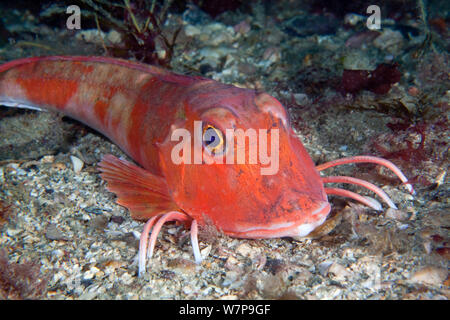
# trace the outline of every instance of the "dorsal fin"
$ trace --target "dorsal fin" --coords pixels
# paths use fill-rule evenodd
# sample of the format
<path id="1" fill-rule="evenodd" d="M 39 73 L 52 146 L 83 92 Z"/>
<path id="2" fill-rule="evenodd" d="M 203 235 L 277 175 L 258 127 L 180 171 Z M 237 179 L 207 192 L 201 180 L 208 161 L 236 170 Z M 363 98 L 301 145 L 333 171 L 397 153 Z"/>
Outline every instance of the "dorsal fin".
<path id="1" fill-rule="evenodd" d="M 117 203 L 129 209 L 133 219 L 141 220 L 145 220 L 162 212 L 176 210 L 180 210 L 178 206 L 173 202 L 164 178 L 153 174 L 125 160 L 122 160 L 112 155 L 105 155 L 102 159 L 98 166 L 101 172 L 101 177 L 108 183 L 107 189 L 116 194 L 118 198 Z"/>
<path id="2" fill-rule="evenodd" d="M 175 83 L 182 85 L 187 85 L 200 80 L 209 81 L 211 80 L 200 76 L 188 76 L 172 72 L 163 68 L 138 62 L 115 58 L 100 56 L 42 56 L 40 57 L 29 57 L 10 61 L 0 65 L 0 73 L 19 66 L 31 63 L 46 61 L 64 61 L 83 62 L 102 63 L 120 66 L 137 70 L 151 74 L 159 78 L 164 81 Z"/>

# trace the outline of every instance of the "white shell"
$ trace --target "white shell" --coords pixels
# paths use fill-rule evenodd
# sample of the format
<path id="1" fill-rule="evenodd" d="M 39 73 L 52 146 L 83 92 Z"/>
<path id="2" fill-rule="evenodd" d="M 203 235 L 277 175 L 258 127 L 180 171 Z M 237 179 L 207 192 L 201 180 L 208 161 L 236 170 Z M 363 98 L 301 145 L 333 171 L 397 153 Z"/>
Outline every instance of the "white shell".
<path id="1" fill-rule="evenodd" d="M 74 156 L 70 156 L 70 157 L 73 167 L 74 172 L 77 173 L 81 172 L 82 169 L 84 165 L 84 162 L 80 159 Z"/>

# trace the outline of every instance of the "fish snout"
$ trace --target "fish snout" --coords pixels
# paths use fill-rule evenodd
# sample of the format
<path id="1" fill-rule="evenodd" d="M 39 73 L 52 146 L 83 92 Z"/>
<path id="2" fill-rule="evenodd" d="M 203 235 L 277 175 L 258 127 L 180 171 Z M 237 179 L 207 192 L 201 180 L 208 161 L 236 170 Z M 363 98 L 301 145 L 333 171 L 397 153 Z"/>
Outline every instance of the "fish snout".
<path id="1" fill-rule="evenodd" d="M 264 205 L 261 205 L 261 214 L 253 215 L 253 219 L 244 221 L 235 225 L 235 231 L 229 234 L 239 237 L 248 238 L 256 238 L 303 237 L 307 235 L 326 220 L 331 208 L 330 205 L 326 199 L 314 199 L 305 194 L 300 194 L 297 192 L 288 189 Z"/>
<path id="2" fill-rule="evenodd" d="M 281 217 L 287 222 L 291 222 L 291 226 L 288 230 L 284 230 L 285 236 L 296 237 L 303 237 L 307 235 L 325 221 L 331 209 L 331 207 L 327 199 L 314 199 L 305 195 L 300 195 L 295 192 L 289 192 L 283 195 L 283 198 L 280 203 L 277 210 Z"/>
<path id="3" fill-rule="evenodd" d="M 291 237 L 302 237 L 306 236 L 316 228 L 324 223 L 331 209 L 329 202 L 322 201 L 316 203 L 314 207 L 312 207 L 307 215 L 308 215 L 307 219 L 303 223 L 299 223 L 296 228 L 293 228 L 291 235 Z"/>

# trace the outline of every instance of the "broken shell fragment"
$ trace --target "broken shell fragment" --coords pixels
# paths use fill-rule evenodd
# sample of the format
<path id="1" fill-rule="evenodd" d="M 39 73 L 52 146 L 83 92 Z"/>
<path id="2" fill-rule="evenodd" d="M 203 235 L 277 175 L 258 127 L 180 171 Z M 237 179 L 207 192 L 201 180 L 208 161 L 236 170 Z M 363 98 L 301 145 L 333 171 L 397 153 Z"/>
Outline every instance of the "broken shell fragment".
<path id="1" fill-rule="evenodd" d="M 80 159 L 74 156 L 70 156 L 70 157 L 73 167 L 74 172 L 77 173 L 81 172 L 82 169 L 84 165 L 84 162 Z"/>

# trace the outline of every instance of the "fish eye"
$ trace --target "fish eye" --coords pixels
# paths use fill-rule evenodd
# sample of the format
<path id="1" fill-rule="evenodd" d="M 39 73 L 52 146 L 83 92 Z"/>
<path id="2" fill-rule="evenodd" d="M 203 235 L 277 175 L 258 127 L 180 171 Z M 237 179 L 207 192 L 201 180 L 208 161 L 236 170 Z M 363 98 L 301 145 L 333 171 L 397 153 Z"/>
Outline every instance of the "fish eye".
<path id="1" fill-rule="evenodd" d="M 211 124 L 203 125 L 202 139 L 204 148 L 212 155 L 219 155 L 225 153 L 225 139 L 223 134 L 221 130 Z"/>

